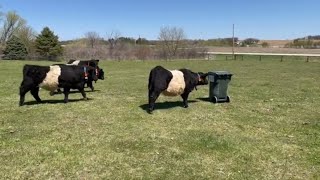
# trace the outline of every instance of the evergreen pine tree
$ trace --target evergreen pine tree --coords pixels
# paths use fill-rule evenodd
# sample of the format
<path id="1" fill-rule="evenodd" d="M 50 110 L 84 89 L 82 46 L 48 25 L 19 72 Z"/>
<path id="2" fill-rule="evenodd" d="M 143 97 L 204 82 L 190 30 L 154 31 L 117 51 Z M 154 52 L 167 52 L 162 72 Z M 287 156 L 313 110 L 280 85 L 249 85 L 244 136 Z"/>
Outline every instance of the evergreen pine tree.
<path id="1" fill-rule="evenodd" d="M 46 58 L 50 60 L 53 60 L 57 58 L 57 56 L 62 55 L 62 47 L 59 43 L 58 38 L 58 36 L 54 35 L 54 33 L 47 27 L 46 27 L 42 30 L 41 34 L 37 36 L 35 43 L 36 51 L 44 58 Z"/>
<path id="2" fill-rule="evenodd" d="M 26 48 L 25 46 L 18 37 L 14 36 L 13 36 L 6 42 L 6 46 L 4 52 L 3 52 L 5 56 L 4 55 L 4 59 L 13 60 L 24 60 L 26 57 L 28 53 Z"/>

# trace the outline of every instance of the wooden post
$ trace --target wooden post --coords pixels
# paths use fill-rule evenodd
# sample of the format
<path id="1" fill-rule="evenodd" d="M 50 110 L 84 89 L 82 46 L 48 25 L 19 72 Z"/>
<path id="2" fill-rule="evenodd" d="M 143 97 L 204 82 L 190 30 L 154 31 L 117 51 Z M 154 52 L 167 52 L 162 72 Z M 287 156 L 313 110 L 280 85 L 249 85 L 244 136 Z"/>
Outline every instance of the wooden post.
<path id="1" fill-rule="evenodd" d="M 283 56 L 281 56 L 281 63 L 283 60 Z"/>
<path id="2" fill-rule="evenodd" d="M 309 62 L 309 56 L 307 56 L 306 62 Z"/>
<path id="3" fill-rule="evenodd" d="M 259 60 L 261 61 L 262 57 L 260 54 Z"/>
<path id="4" fill-rule="evenodd" d="M 232 37 L 232 59 L 235 59 L 234 50 L 234 23 L 233 26 L 233 30 L 232 34 L 233 32 Z"/>

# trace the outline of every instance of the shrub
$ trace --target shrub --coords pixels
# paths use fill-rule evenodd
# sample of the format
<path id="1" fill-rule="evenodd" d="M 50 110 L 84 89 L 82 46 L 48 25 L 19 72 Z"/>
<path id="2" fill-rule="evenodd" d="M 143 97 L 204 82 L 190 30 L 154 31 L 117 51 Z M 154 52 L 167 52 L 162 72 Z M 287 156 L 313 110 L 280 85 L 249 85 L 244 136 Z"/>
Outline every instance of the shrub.
<path id="1" fill-rule="evenodd" d="M 6 46 L 3 53 L 4 53 L 4 59 L 13 60 L 24 60 L 28 54 L 27 50 L 25 46 L 21 41 L 20 39 L 15 36 L 11 36 L 13 37 L 6 42 Z"/>
<path id="2" fill-rule="evenodd" d="M 269 47 L 269 43 L 265 42 L 264 42 L 260 45 L 265 48 L 268 47 Z"/>

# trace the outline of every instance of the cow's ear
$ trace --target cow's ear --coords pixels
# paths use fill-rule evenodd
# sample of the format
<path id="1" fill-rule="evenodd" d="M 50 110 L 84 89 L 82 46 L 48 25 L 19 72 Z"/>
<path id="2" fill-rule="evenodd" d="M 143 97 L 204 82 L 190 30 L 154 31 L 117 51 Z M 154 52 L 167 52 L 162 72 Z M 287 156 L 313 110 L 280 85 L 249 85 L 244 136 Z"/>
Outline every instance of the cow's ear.
<path id="1" fill-rule="evenodd" d="M 201 76 L 200 77 L 204 78 L 209 74 L 207 73 L 199 72 L 197 73 Z"/>

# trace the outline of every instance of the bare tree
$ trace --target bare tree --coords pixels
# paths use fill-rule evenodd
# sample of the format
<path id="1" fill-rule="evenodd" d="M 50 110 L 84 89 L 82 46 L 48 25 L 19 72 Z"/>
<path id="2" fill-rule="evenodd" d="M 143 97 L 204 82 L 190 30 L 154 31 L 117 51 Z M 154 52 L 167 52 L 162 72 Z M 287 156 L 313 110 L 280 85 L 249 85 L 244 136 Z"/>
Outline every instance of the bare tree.
<path id="1" fill-rule="evenodd" d="M 109 34 L 107 34 L 107 38 L 110 46 L 110 49 L 114 49 L 118 43 L 119 42 L 119 38 L 121 34 L 119 31 L 115 30 L 114 30 Z"/>
<path id="2" fill-rule="evenodd" d="M 176 56 L 177 54 L 177 52 L 181 45 L 183 40 L 185 39 L 185 34 L 183 29 L 182 28 L 174 27 L 162 27 L 160 30 L 159 36 L 158 38 L 161 43 L 162 48 L 164 55 L 167 59 L 170 59 Z"/>
<path id="3" fill-rule="evenodd" d="M 21 28 L 25 26 L 26 22 L 23 18 L 22 18 L 14 11 L 10 11 L 5 14 L 3 26 L 1 27 L 0 34 L 0 43 L 4 43 L 9 39 L 11 38 L 13 34 L 19 30 Z"/>
<path id="4" fill-rule="evenodd" d="M 98 33 L 93 31 L 91 31 L 86 33 L 85 32 L 85 36 L 87 40 L 90 47 L 93 48 L 95 47 L 101 38 L 100 37 Z"/>
<path id="5" fill-rule="evenodd" d="M 17 31 L 16 31 L 15 35 L 19 38 L 24 45 L 25 45 L 28 52 L 29 53 L 33 52 L 34 50 L 34 42 L 36 38 L 37 33 L 36 33 L 32 27 L 28 26 L 23 26 Z"/>

